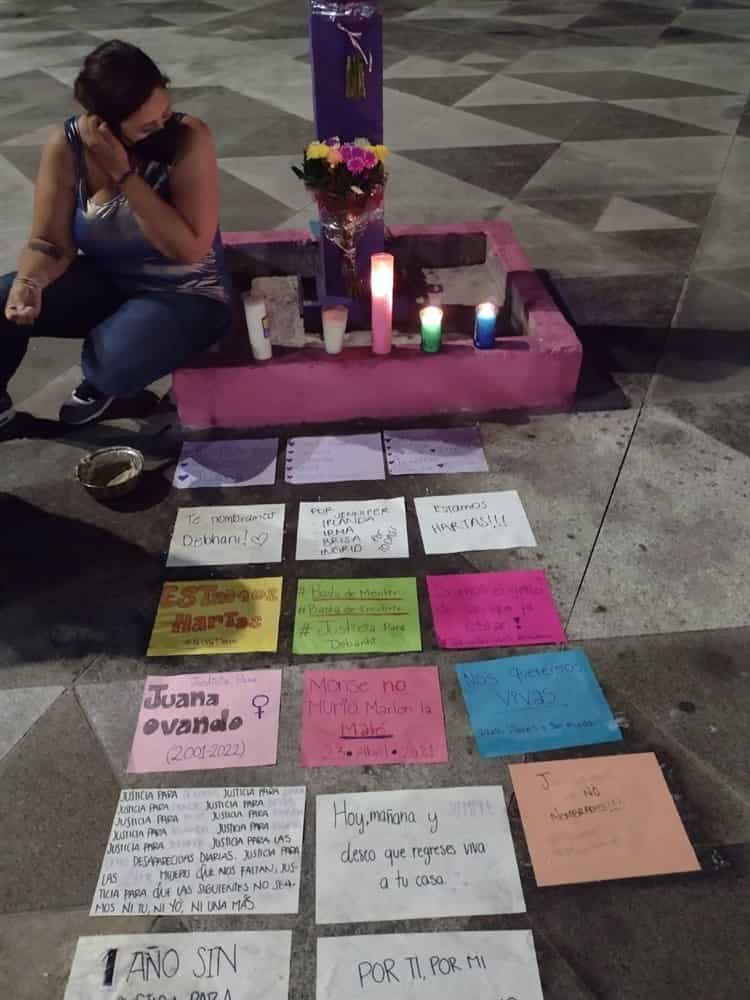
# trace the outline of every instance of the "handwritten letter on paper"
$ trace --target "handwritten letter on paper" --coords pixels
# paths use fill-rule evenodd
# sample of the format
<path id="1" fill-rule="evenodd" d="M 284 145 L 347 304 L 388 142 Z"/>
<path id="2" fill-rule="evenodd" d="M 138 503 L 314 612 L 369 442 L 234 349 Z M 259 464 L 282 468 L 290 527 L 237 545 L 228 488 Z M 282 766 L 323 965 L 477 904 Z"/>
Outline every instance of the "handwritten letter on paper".
<path id="1" fill-rule="evenodd" d="M 300 654 L 400 652 L 421 650 L 421 635 L 415 578 L 385 578 L 374 580 L 331 579 L 325 580 L 299 580 L 298 585 L 293 651 Z"/>
<path id="2" fill-rule="evenodd" d="M 408 558 L 409 553 L 404 498 L 379 500 L 336 502 L 300 503 L 296 559 L 301 560 L 329 560 L 342 558 L 369 559 Z"/>
<path id="3" fill-rule="evenodd" d="M 536 546 L 536 541 L 516 491 L 448 496 L 417 497 L 414 501 L 418 517 L 425 554 L 451 553 Z"/>
<path id="4" fill-rule="evenodd" d="M 566 637 L 544 571 L 540 570 L 429 576 L 427 582 L 435 629 L 439 643 L 443 648 L 458 649 L 504 646 L 539 645 L 566 642 Z"/>
<path id="5" fill-rule="evenodd" d="M 273 485 L 275 480 L 278 445 L 278 438 L 268 439 L 184 442 L 174 478 L 174 486 L 179 489 L 215 487 L 231 487 Z"/>
<path id="6" fill-rule="evenodd" d="M 91 915 L 205 915 L 297 912 L 305 795 L 305 786 L 273 788 L 238 787 L 122 790 L 91 910 Z"/>
<path id="7" fill-rule="evenodd" d="M 286 482 L 297 485 L 308 483 L 328 483 L 385 479 L 381 433 L 316 437 L 297 437 L 289 440 L 286 452 Z"/>
<path id="8" fill-rule="evenodd" d="M 263 579 L 210 580 L 168 583 L 164 585 L 147 654 L 151 656 L 251 652 L 256 651 L 273 652 L 277 649 L 282 583 L 282 577 Z"/>
<path id="9" fill-rule="evenodd" d="M 537 883 L 541 886 L 577 883 L 700 870 L 700 865 L 680 819 L 654 753 L 635 754 L 511 765 L 510 770 Z"/>
<path id="10" fill-rule="evenodd" d="M 139 998 L 197 1000 L 288 1000 L 288 990 L 291 938 L 291 931 L 265 931 L 261 932 L 209 932 L 104 936 L 82 937 L 78 942 L 64 1000 L 128 1000 L 132 997 Z"/>
<path id="11" fill-rule="evenodd" d="M 349 1000 L 353 997 L 373 998 L 384 996 L 395 999 L 454 1000 L 459 996 L 472 1000 L 543 1000 L 532 935 L 528 930 L 511 931 L 459 932 L 367 935 L 349 937 L 318 938 L 317 969 L 317 1000 Z"/>
<path id="12" fill-rule="evenodd" d="M 415 667 L 342 670 L 309 670 L 305 672 L 301 762 L 303 766 L 361 766 L 365 764 L 445 763 L 448 759 L 438 671 L 436 667 Z"/>
<path id="13" fill-rule="evenodd" d="M 132 773 L 176 771 L 276 764 L 281 684 L 281 670 L 259 670 L 158 677 L 147 677 L 128 769 Z"/>
<path id="14" fill-rule="evenodd" d="M 498 786 L 491 786 L 328 795 L 316 797 L 316 919 L 318 923 L 339 923 L 523 912 L 525 908 L 502 789 Z"/>
<path id="15" fill-rule="evenodd" d="M 269 505 L 181 508 L 178 512 L 166 565 L 180 567 L 281 562 L 284 522 L 284 504 Z"/>
<path id="16" fill-rule="evenodd" d="M 622 735 L 596 679 L 586 654 L 580 649 L 460 664 L 456 669 L 481 756 L 486 757 L 517 755 L 569 747 L 622 740 Z"/>
<path id="17" fill-rule="evenodd" d="M 462 428 L 416 429 L 397 431 L 387 431 L 383 433 L 389 474 L 394 475 L 408 475 L 487 472 L 488 468 L 482 445 L 478 427 Z"/>

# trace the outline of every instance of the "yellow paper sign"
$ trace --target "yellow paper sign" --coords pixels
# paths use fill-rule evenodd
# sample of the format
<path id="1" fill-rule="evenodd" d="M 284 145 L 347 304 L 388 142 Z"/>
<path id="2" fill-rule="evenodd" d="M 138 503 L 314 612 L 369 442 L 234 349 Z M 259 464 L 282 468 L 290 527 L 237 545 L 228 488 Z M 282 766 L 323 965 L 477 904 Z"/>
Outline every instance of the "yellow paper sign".
<path id="1" fill-rule="evenodd" d="M 282 586 L 282 577 L 261 579 L 244 579 L 171 582 L 164 585 L 147 654 L 151 656 L 260 652 L 274 652 L 277 648 Z"/>

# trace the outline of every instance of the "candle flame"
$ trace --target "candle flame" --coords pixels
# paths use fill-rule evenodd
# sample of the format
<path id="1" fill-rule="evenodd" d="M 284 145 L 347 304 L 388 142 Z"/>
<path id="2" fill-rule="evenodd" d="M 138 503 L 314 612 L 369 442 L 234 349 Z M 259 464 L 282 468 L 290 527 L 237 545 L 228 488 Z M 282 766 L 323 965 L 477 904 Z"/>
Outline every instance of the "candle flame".
<path id="1" fill-rule="evenodd" d="M 443 310 L 438 307 L 432 306 L 428 306 L 420 311 L 420 316 L 423 321 L 431 325 L 442 321 L 443 314 Z"/>
<path id="2" fill-rule="evenodd" d="M 393 288 L 393 281 L 394 259 L 390 254 L 383 253 L 373 255 L 371 259 L 371 290 L 374 297 L 381 298 L 386 298 L 392 296 Z"/>

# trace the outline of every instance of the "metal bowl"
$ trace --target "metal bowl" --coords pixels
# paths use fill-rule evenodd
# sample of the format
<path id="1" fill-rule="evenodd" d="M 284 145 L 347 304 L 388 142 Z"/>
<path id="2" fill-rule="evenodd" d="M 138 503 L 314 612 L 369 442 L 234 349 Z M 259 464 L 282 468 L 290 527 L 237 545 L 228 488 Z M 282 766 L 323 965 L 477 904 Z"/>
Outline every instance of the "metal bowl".
<path id="1" fill-rule="evenodd" d="M 98 450 L 83 457 L 78 464 L 76 474 L 78 480 L 88 492 L 100 500 L 109 500 L 119 498 L 130 493 L 135 489 L 142 477 L 144 468 L 144 458 L 141 452 L 133 448 L 125 446 L 117 446 Z"/>

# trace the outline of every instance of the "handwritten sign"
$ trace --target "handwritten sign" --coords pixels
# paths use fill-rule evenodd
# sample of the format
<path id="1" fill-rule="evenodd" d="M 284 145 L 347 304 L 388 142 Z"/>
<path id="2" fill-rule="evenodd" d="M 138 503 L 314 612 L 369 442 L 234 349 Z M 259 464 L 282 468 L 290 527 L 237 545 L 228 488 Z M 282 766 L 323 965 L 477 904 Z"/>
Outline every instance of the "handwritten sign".
<path id="1" fill-rule="evenodd" d="M 486 757 L 514 755 L 621 740 L 622 735 L 596 679 L 586 654 L 580 649 L 460 664 L 456 669 L 481 756 Z"/>
<path id="2" fill-rule="evenodd" d="M 488 468 L 481 442 L 479 427 L 466 428 L 416 429 L 383 432 L 389 475 L 407 475 L 487 472 Z"/>
<path id="3" fill-rule="evenodd" d="M 166 565 L 180 567 L 281 562 L 284 525 L 284 504 L 183 508 L 178 511 Z"/>
<path id="4" fill-rule="evenodd" d="M 525 908 L 502 789 L 496 786 L 358 793 L 318 796 L 316 802 L 316 919 L 318 923 L 341 923 L 523 912 Z"/>
<path id="5" fill-rule="evenodd" d="M 456 649 L 503 646 L 539 645 L 566 642 L 566 637 L 544 571 L 539 569 L 507 572 L 428 576 L 427 583 L 434 624 L 439 643 L 443 648 Z"/>
<path id="6" fill-rule="evenodd" d="M 273 788 L 240 787 L 122 790 L 93 901 L 90 915 L 220 915 L 268 913 L 297 914 L 305 796 L 305 786 Z"/>
<path id="7" fill-rule="evenodd" d="M 541 886 L 577 883 L 699 870 L 700 866 L 680 819 L 654 753 L 633 754 L 511 765 L 510 770 L 537 883 Z"/>
<path id="8" fill-rule="evenodd" d="M 174 478 L 174 486 L 179 489 L 235 487 L 273 485 L 275 481 L 278 446 L 278 438 L 270 439 L 184 442 Z"/>
<path id="9" fill-rule="evenodd" d="M 282 577 L 262 579 L 209 580 L 168 583 L 164 585 L 147 654 L 151 656 L 249 652 L 258 651 L 273 652 L 277 649 L 282 585 Z"/>
<path id="10" fill-rule="evenodd" d="M 364 559 L 408 558 L 409 552 L 404 497 L 383 500 L 363 501 L 300 503 L 296 559 L 301 560 L 330 560 L 343 558 Z"/>
<path id="11" fill-rule="evenodd" d="M 299 654 L 399 652 L 422 650 L 416 583 L 415 578 L 302 580 L 298 581 L 297 602 L 292 651 Z"/>
<path id="12" fill-rule="evenodd" d="M 478 1000 L 543 1000 L 532 934 L 529 930 L 509 931 L 459 932 L 365 935 L 349 937 L 318 938 L 317 965 L 318 996 L 327 1000 L 349 1000 L 353 997 L 374 998 L 384 996 L 395 999 L 455 1000 L 458 996 Z"/>
<path id="13" fill-rule="evenodd" d="M 367 764 L 447 763 L 448 757 L 438 671 L 435 667 L 414 667 L 341 670 L 310 670 L 305 673 L 301 752 L 302 766 L 361 766 Z"/>
<path id="14" fill-rule="evenodd" d="M 260 932 L 214 932 L 94 936 L 79 938 L 64 1000 L 133 1000 L 137 998 L 203 1000 L 288 1000 L 291 931 L 264 931 Z"/>
<path id="15" fill-rule="evenodd" d="M 528 547 L 536 547 L 536 541 L 517 492 L 507 491 L 449 496 L 417 497 L 414 501 L 426 554 L 452 553 L 483 550 Z"/>
<path id="16" fill-rule="evenodd" d="M 166 772 L 276 764 L 281 684 L 281 670 L 261 670 L 159 677 L 147 677 L 128 768 L 131 773 Z"/>
<path id="17" fill-rule="evenodd" d="M 385 479 L 381 433 L 314 437 L 297 437 L 289 440 L 286 452 L 286 482 L 297 485 L 308 483 L 328 483 Z"/>

